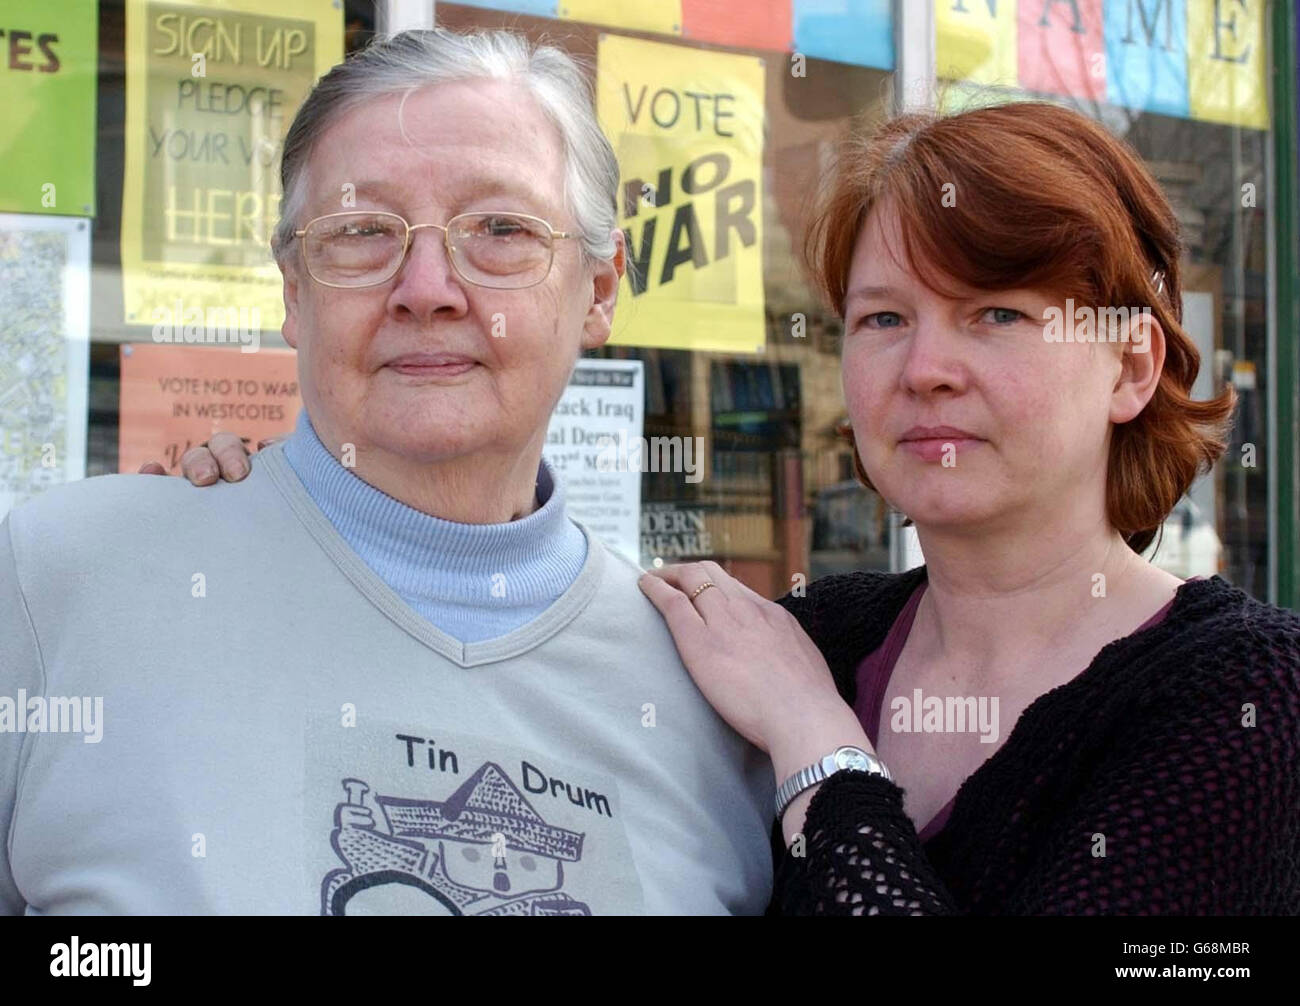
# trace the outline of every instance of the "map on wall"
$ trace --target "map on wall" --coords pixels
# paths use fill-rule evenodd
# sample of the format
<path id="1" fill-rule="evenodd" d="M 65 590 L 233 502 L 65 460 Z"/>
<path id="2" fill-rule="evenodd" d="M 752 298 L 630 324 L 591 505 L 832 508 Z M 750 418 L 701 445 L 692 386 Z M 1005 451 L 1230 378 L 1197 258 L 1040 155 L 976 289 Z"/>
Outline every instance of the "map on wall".
<path id="1" fill-rule="evenodd" d="M 0 518 L 15 506 L 52 485 L 84 478 L 87 406 L 89 299 L 89 220 L 48 216 L 0 214 L 0 269 L 7 281 L 0 285 Z"/>

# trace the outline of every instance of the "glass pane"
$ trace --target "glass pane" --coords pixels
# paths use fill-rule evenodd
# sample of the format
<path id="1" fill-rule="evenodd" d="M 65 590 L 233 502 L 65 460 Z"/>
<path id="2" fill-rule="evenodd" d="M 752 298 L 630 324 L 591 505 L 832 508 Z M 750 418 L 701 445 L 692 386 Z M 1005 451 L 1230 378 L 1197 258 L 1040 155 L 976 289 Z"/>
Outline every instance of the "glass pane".
<path id="1" fill-rule="evenodd" d="M 241 202 L 231 193 L 258 188 L 269 205 L 279 205 L 278 146 L 265 169 L 256 169 L 261 156 L 251 140 L 260 128 L 273 146 L 281 137 L 271 126 L 287 129 L 298 105 L 277 104 L 271 90 L 303 86 L 280 37 L 279 57 L 270 51 L 273 27 L 306 30 L 299 23 L 270 22 L 262 38 L 267 64 L 242 83 L 250 95 L 256 86 L 267 88 L 239 115 L 198 108 L 171 123 L 149 120 L 144 135 L 134 134 L 127 121 L 127 25 L 125 5 L 119 0 L 100 0 L 98 19 L 97 135 L 95 149 L 96 207 L 91 244 L 90 335 L 86 476 L 109 474 L 136 467 L 120 455 L 123 351 L 129 348 L 193 351 L 191 347 L 158 345 L 150 317 L 128 319 L 124 301 L 123 230 L 147 233 L 151 219 L 166 222 L 167 196 L 156 202 L 146 195 L 139 208 L 125 212 L 126 144 L 136 143 L 143 158 L 150 155 L 148 127 L 157 143 L 166 129 L 177 128 L 189 136 L 163 142 L 156 154 L 167 163 L 183 155 L 190 171 L 187 186 L 172 185 L 176 177 L 163 171 L 163 187 L 200 189 L 199 216 L 173 218 L 199 228 L 188 233 L 179 228 L 154 251 L 167 263 L 188 263 L 200 271 L 235 247 L 248 265 L 274 270 L 266 237 L 278 219 L 270 213 L 254 234 L 247 221 L 235 218 Z M 254 423 L 268 432 L 250 438 L 291 431 L 298 405 L 291 354 L 275 373 L 286 394 L 240 396 L 237 382 L 197 377 L 181 364 L 159 379 L 196 388 L 195 394 L 170 394 L 155 384 L 153 396 L 132 392 L 134 403 L 167 401 L 166 407 L 202 409 L 210 419 L 209 427 L 249 434 Z M 196 28 L 195 47 L 207 55 L 205 83 L 219 87 L 194 100 L 238 102 L 238 91 L 218 89 L 231 81 L 230 63 L 220 59 L 237 36 L 232 22 L 218 41 Z M 348 0 L 346 4 L 322 5 L 320 18 L 339 16 L 343 53 L 362 47 L 375 34 L 374 0 Z M 178 475 L 181 454 L 209 433 L 150 444 L 147 454 Z M 262 315 L 253 335 L 260 347 L 290 353 L 279 332 L 279 323 Z M 260 65 L 250 57 L 256 23 L 247 23 L 239 36 L 242 65 Z M 146 250 L 144 263 L 132 270 L 147 287 L 157 269 Z M 148 87 L 178 87 L 174 72 L 148 76 Z M 194 211 L 193 197 L 180 192 L 174 208 Z M 184 311 L 212 305 L 186 294 Z M 181 308 L 176 311 L 176 341 L 182 341 Z M 245 361 L 259 361 L 270 356 L 261 352 L 242 356 Z M 166 46 L 162 32 L 155 48 Z M 137 418 L 149 410 L 135 407 Z"/>
<path id="2" fill-rule="evenodd" d="M 1218 572 L 1256 597 L 1268 598 L 1267 384 L 1271 377 L 1267 352 L 1268 318 L 1267 207 L 1272 202 L 1272 179 L 1267 157 L 1267 134 L 1262 131 L 1148 114 L 1109 118 L 1108 123 L 1139 150 L 1176 209 L 1184 234 L 1183 285 L 1184 326 L 1201 351 L 1201 371 L 1194 389 L 1198 398 L 1219 394 L 1226 382 L 1234 384 L 1239 399 L 1230 446 L 1209 475 L 1199 480 L 1165 524 L 1164 538 L 1154 561 L 1180 576 L 1207 575 Z"/>
<path id="3" fill-rule="evenodd" d="M 1231 443 L 1214 469 L 1193 486 L 1166 522 L 1153 562 L 1184 578 L 1219 573 L 1258 598 L 1269 599 L 1268 540 L 1268 382 L 1268 290 L 1267 207 L 1272 205 L 1274 182 L 1268 157 L 1268 75 L 1272 62 L 1266 30 L 1267 5 L 1234 5 L 1231 12 L 1214 5 L 1137 4 L 1055 5 L 1029 24 L 1011 8 L 988 16 L 980 5 L 937 3 L 936 8 L 936 68 L 952 105 L 1034 97 L 1063 103 L 1099 121 L 1138 151 L 1174 208 L 1183 234 L 1183 325 L 1201 352 L 1201 369 L 1193 390 L 1194 398 L 1214 398 L 1231 382 L 1239 397 Z"/>
<path id="4" fill-rule="evenodd" d="M 882 503 L 853 480 L 850 450 L 834 431 L 845 416 L 839 386 L 839 322 L 821 309 L 796 260 L 810 195 L 823 171 L 833 144 L 853 114 L 879 120 L 889 109 L 891 74 L 886 70 L 800 56 L 801 64 L 786 50 L 788 32 L 768 51 L 635 30 L 618 22 L 616 3 L 608 14 L 620 36 L 669 43 L 686 51 L 740 53 L 763 61 L 766 125 L 761 154 L 763 299 L 762 352 L 728 353 L 687 348 L 651 348 L 611 345 L 588 355 L 599 358 L 643 361 L 645 382 L 644 435 L 645 444 L 700 438 L 705 468 L 695 482 L 678 472 L 647 470 L 641 476 L 640 561 L 644 565 L 711 558 L 754 589 L 771 598 L 788 592 L 796 574 L 807 578 L 848 568 L 889 568 L 888 517 Z M 436 9 L 438 24 L 455 29 L 508 27 L 555 42 L 595 66 L 602 26 L 565 20 L 560 34 L 553 20 L 441 2 Z M 634 258 L 645 238 L 644 218 L 624 201 L 622 220 Z M 679 198 L 684 183 L 680 176 L 656 176 L 643 199 Z M 715 334 L 703 313 L 674 334 L 678 343 L 705 342 Z M 644 308 L 625 286 L 616 313 L 615 326 Z M 645 95 L 646 107 L 668 122 L 675 106 L 670 97 Z M 708 105 L 682 105 L 692 125 L 698 113 L 707 127 Z M 728 24 L 729 39 L 740 38 L 745 26 Z M 873 58 L 849 47 L 845 58 Z M 830 32 L 811 44 L 831 46 Z M 705 255 L 717 250 L 706 236 Z"/>

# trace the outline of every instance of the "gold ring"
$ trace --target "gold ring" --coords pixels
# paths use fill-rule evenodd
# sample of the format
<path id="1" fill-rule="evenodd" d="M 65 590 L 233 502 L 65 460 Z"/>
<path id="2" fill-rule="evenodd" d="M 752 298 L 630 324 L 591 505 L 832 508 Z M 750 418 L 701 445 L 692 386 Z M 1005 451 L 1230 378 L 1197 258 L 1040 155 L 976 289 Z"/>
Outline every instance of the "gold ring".
<path id="1" fill-rule="evenodd" d="M 693 601 L 698 595 L 708 588 L 717 586 L 711 581 L 706 581 L 699 586 L 689 595 L 689 599 Z"/>

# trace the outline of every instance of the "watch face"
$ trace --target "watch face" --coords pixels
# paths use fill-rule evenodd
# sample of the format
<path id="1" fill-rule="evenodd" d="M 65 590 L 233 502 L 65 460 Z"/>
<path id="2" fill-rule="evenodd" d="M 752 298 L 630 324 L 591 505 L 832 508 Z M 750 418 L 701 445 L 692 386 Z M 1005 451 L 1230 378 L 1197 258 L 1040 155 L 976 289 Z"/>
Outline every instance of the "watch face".
<path id="1" fill-rule="evenodd" d="M 836 751 L 834 757 L 836 765 L 839 769 L 845 769 L 863 771 L 870 771 L 871 763 L 866 753 L 857 748 L 847 747 Z"/>

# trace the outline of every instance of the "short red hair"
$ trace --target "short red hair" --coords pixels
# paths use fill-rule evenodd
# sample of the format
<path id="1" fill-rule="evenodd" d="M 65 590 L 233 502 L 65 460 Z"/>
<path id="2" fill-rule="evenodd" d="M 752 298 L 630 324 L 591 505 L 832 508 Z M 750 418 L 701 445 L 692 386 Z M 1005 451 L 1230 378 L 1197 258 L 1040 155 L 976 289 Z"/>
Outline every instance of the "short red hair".
<path id="1" fill-rule="evenodd" d="M 1189 397 L 1200 363 L 1198 350 L 1181 325 L 1180 235 L 1173 209 L 1137 154 L 1096 122 L 1070 109 L 1043 102 L 1017 102 L 944 115 L 910 112 L 868 129 L 851 129 L 807 235 L 803 251 L 815 282 L 841 318 L 855 242 L 872 209 L 888 200 L 897 211 L 903 236 L 902 260 L 931 288 L 942 294 L 953 279 L 978 289 L 1038 288 L 1094 306 L 1148 306 L 1166 336 L 1166 358 L 1156 391 L 1139 416 L 1113 428 L 1107 475 L 1107 518 L 1136 552 L 1143 552 L 1199 472 L 1208 470 L 1223 453 L 1236 397 L 1231 386 L 1209 402 Z M 866 486 L 873 488 L 854 448 L 855 473 Z M 1156 274 L 1163 274 L 1163 291 L 1157 292 Z"/>

